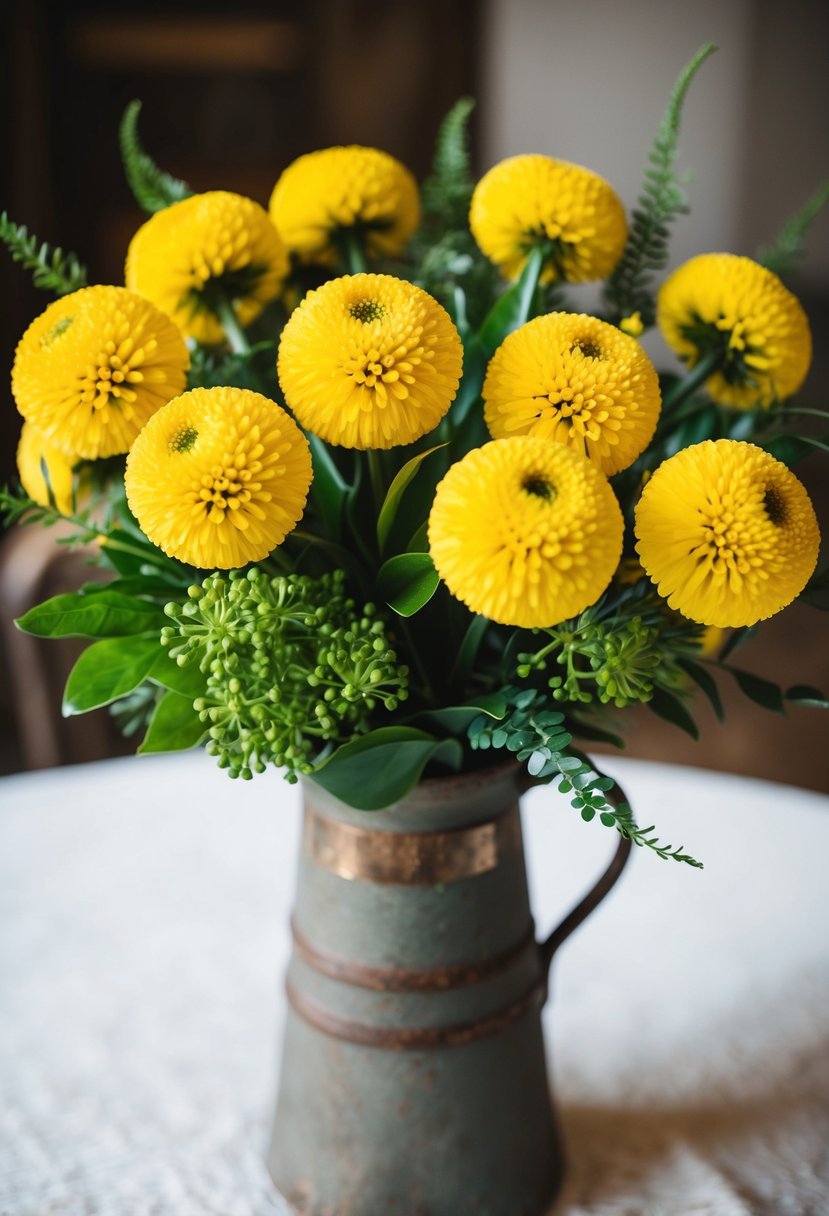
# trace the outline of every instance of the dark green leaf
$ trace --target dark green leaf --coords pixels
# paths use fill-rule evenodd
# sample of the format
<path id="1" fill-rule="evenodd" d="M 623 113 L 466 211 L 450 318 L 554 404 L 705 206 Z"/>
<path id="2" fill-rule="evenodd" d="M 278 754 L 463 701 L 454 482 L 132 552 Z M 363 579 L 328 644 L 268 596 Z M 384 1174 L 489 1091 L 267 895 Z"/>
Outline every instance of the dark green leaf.
<path id="1" fill-rule="evenodd" d="M 794 467 L 812 452 L 812 447 L 807 441 L 795 435 L 785 434 L 758 440 L 758 444 L 777 459 L 790 468 Z"/>
<path id="2" fill-rule="evenodd" d="M 724 710 L 717 686 L 715 681 L 707 669 L 699 664 L 687 659 L 678 659 L 679 664 L 702 690 L 711 704 L 717 718 L 720 722 L 724 721 Z"/>
<path id="3" fill-rule="evenodd" d="M 440 580 L 429 553 L 416 553 L 398 554 L 385 562 L 378 573 L 377 588 L 379 596 L 400 616 L 409 617 L 415 614 L 433 597 Z"/>
<path id="4" fill-rule="evenodd" d="M 696 723 L 683 702 L 663 689 L 657 688 L 648 704 L 649 708 L 658 716 L 677 726 L 695 739 L 699 739 L 699 733 Z"/>
<path id="5" fill-rule="evenodd" d="M 312 454 L 313 474 L 311 493 L 331 539 L 338 542 L 341 538 L 341 525 L 344 503 L 349 487 L 339 470 L 327 446 L 318 436 L 308 433 L 307 437 Z"/>
<path id="6" fill-rule="evenodd" d="M 451 407 L 451 419 L 457 427 L 464 422 L 472 407 L 479 401 L 488 362 L 487 352 L 477 335 L 471 335 L 464 343 L 463 374 L 459 388 Z"/>
<path id="7" fill-rule="evenodd" d="M 429 725 L 453 735 L 459 735 L 470 729 L 481 714 L 491 719 L 501 720 L 507 712 L 507 703 L 501 695 L 492 693 L 478 697 L 467 705 L 451 706 L 423 712 L 417 715 L 417 719 L 426 721 Z"/>
<path id="8" fill-rule="evenodd" d="M 771 711 L 781 713 L 785 712 L 784 702 L 782 690 L 775 684 L 750 673 L 731 667 L 726 667 L 737 683 L 743 693 L 754 702 Z"/>
<path id="9" fill-rule="evenodd" d="M 208 726 L 199 720 L 199 716 L 194 709 L 192 699 L 173 691 L 167 691 L 159 701 L 153 713 L 146 735 L 137 752 L 144 754 L 149 753 L 170 752 L 189 749 L 198 745 L 207 733 Z"/>
<path id="10" fill-rule="evenodd" d="M 405 490 L 419 470 L 422 463 L 428 456 L 446 445 L 441 443 L 411 458 L 396 474 L 388 490 L 377 520 L 377 532 L 378 544 L 382 553 L 385 546 Z"/>
<path id="11" fill-rule="evenodd" d="M 111 638 L 93 643 L 81 655 L 70 672 L 65 689 L 62 709 L 64 716 L 71 716 L 104 706 L 133 691 L 146 679 L 159 655 L 160 645 L 158 638 L 139 637 Z"/>
<path id="12" fill-rule="evenodd" d="M 805 685 L 797 685 L 788 689 L 784 696 L 786 700 L 801 706 L 825 709 L 829 707 L 829 698 L 819 690 L 813 687 Z"/>
<path id="13" fill-rule="evenodd" d="M 105 583 L 81 593 L 72 593 L 56 596 L 33 608 L 16 622 L 20 630 L 41 637 L 70 637 L 113 638 L 159 631 L 167 621 L 162 610 L 157 604 L 110 590 Z"/>
<path id="14" fill-rule="evenodd" d="M 438 740 L 424 732 L 408 727 L 384 727 L 359 737 L 339 748 L 314 771 L 313 780 L 345 804 L 360 810 L 380 810 L 400 800 L 416 785 L 428 761 L 440 762 L 456 770 L 461 767 L 463 753 L 458 740 Z"/>
<path id="15" fill-rule="evenodd" d="M 498 348 L 508 334 L 520 327 L 529 319 L 533 301 L 544 261 L 544 249 L 537 245 L 531 251 L 517 281 L 504 292 L 492 307 L 481 328 L 480 339 L 484 351 L 490 355 Z"/>

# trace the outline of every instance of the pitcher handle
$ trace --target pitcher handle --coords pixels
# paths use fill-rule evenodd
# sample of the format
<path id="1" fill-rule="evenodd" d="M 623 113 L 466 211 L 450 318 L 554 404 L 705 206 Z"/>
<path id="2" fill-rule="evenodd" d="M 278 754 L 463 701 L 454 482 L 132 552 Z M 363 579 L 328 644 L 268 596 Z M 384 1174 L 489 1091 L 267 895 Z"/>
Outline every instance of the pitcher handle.
<path id="1" fill-rule="evenodd" d="M 548 974 L 554 956 L 559 947 L 590 914 L 609 893 L 618 880 L 629 858 L 633 842 L 627 837 L 621 836 L 611 862 L 588 893 L 579 901 L 543 942 L 539 943 L 539 948 L 543 969 Z M 610 792 L 609 800 L 615 804 L 627 801 L 623 791 L 615 782 Z"/>

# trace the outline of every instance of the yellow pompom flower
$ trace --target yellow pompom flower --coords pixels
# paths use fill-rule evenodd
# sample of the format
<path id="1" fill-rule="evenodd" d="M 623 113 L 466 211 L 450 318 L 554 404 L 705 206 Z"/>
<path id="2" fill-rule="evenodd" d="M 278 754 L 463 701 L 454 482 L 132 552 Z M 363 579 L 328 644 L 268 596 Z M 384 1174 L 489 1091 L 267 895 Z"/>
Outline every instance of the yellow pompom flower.
<path id="1" fill-rule="evenodd" d="M 71 513 L 73 505 L 73 467 L 76 461 L 50 443 L 43 433 L 29 422 L 24 422 L 16 454 L 18 472 L 23 489 L 31 499 L 43 506 L 54 505 L 59 512 L 65 515 Z"/>
<path id="2" fill-rule="evenodd" d="M 437 570 L 452 593 L 473 611 L 501 624 L 529 627 L 550 627 L 581 612 L 597 600 L 610 582 L 622 551 L 623 518 L 611 486 L 595 465 L 571 449 L 526 436 L 493 441 L 473 450 L 451 467 L 437 489 L 428 524 L 430 551 Z"/>
<path id="3" fill-rule="evenodd" d="M 180 332 L 165 314 L 141 296 L 118 286 L 90 286 L 58 299 L 32 322 L 18 345 L 12 375 L 12 391 L 20 413 L 40 430 L 50 443 L 72 458 L 96 459 L 126 452 L 147 420 L 184 387 L 190 358 Z"/>
<path id="4" fill-rule="evenodd" d="M 608 183 L 588 169 L 541 155 L 520 155 L 502 161 L 487 172 L 474 189 L 470 212 L 470 229 L 481 250 L 509 278 L 517 278 L 531 249 L 539 245 L 548 249 L 541 281 L 560 279 L 572 282 L 596 281 L 609 276 L 621 256 L 629 232 L 622 203 Z"/>
<path id="5" fill-rule="evenodd" d="M 682 450 L 661 464 L 647 483 L 634 513 L 637 550 L 644 568 L 670 607 L 701 624 L 723 628 L 749 626 L 778 612 L 800 594 L 816 565 L 820 540 L 816 517 L 806 490 L 786 466 L 753 444 L 724 439 L 705 441 Z"/>
<path id="6" fill-rule="evenodd" d="M 532 320 L 508 336 L 491 359 L 483 388 L 486 424 L 494 439 L 526 434 L 568 446 L 591 459 L 607 477 L 627 468 L 646 448 L 656 428 L 661 402 L 659 383 L 655 369 L 639 343 L 616 328 L 592 316 L 554 312 Z"/>
<path id="7" fill-rule="evenodd" d="M 359 449 L 384 449 L 411 443 L 433 429 L 445 415 L 457 391 L 462 369 L 463 350 L 459 335 L 444 307 L 419 287 L 387 275 L 362 274 L 334 279 L 307 295 L 283 328 L 278 355 L 278 375 L 285 398 L 301 425 L 332 444 Z"/>
<path id="8" fill-rule="evenodd" d="M 812 343 L 808 320 L 797 298 L 783 284 L 777 275 L 746 257 L 717 253 L 701 255 L 681 265 L 659 289 L 657 320 L 667 343 L 692 369 L 700 360 L 719 356 L 719 368 L 706 380 L 706 388 L 714 402 L 745 409 L 769 406 L 794 394 L 802 384 L 811 363 Z"/>
<path id="9" fill-rule="evenodd" d="M 254 391 L 229 387 L 187 391 L 158 412 L 139 436 L 128 457 L 125 477 L 128 504 L 146 535 L 169 556 L 200 568 L 237 568 L 266 557 L 294 527 L 303 514 L 312 475 L 309 445 L 297 425 L 281 407 Z"/>
<path id="10" fill-rule="evenodd" d="M 286 248 L 264 208 L 253 200 L 222 190 L 193 195 L 155 214 L 136 231 L 128 250 L 125 274 L 127 286 L 148 298 L 175 320 L 185 334 L 203 344 L 218 344 L 226 334 L 219 313 L 224 300 L 242 327 L 249 325 L 278 294 L 290 267 Z"/>
<path id="11" fill-rule="evenodd" d="M 409 170 L 387 153 L 368 147 L 348 146 L 324 149 L 301 156 L 285 169 L 274 188 L 269 205 L 272 220 L 288 248 L 306 261 L 331 262 L 337 257 L 339 243 L 344 236 L 353 236 L 371 258 L 392 257 L 400 253 L 421 221 L 417 183 Z"/>

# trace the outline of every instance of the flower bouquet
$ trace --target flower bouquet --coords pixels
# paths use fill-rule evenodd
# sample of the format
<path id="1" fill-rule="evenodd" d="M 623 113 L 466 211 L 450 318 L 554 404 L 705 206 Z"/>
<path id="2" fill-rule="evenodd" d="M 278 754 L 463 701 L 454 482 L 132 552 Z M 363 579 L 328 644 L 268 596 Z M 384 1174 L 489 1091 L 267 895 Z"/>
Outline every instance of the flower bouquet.
<path id="1" fill-rule="evenodd" d="M 198 194 L 157 167 L 138 142 L 138 102 L 127 108 L 121 134 L 124 169 L 147 218 L 128 246 L 124 286 L 88 286 L 78 259 L 41 245 L 3 216 L 2 238 L 56 300 L 29 326 L 17 349 L 11 386 L 24 423 L 18 454 L 21 487 L 2 496 L 8 518 L 48 524 L 61 520 L 112 577 L 32 608 L 18 624 L 33 634 L 91 639 L 66 682 L 65 714 L 108 705 L 145 754 L 204 746 L 231 777 L 250 778 L 271 765 L 357 813 L 398 806 L 428 776 L 501 772 L 505 759 L 568 796 L 577 813 L 664 857 L 699 866 L 697 858 L 637 822 L 630 805 L 578 745 L 595 740 L 616 743 L 626 707 L 642 704 L 693 734 L 692 698 L 701 694 L 722 714 L 716 677 L 728 673 L 750 697 L 778 710 L 787 701 L 826 706 L 821 692 L 801 684 L 785 691 L 732 665 L 733 651 L 795 597 L 818 597 L 818 521 L 792 465 L 823 441 L 793 398 L 808 372 L 812 345 L 806 314 L 783 282 L 827 191 L 806 206 L 759 259 L 705 252 L 665 277 L 670 225 L 687 207 L 675 166 L 682 102 L 709 45 L 681 73 L 652 147 L 642 196 L 629 221 L 613 188 L 590 170 L 541 155 L 515 155 L 473 182 L 465 133 L 472 102 L 459 101 L 440 130 L 432 176 L 421 187 L 392 156 L 367 147 L 335 147 L 299 157 L 278 179 L 268 207 L 224 190 Z M 656 325 L 685 368 L 659 374 L 638 339 Z M 602 305 L 594 316 L 573 309 L 568 286 L 601 281 Z"/>

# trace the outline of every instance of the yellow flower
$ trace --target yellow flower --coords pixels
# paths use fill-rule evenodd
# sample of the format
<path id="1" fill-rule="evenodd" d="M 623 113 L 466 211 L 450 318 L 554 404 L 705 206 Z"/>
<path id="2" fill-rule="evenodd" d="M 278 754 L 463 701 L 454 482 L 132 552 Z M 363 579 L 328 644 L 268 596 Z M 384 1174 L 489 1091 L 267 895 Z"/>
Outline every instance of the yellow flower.
<path id="1" fill-rule="evenodd" d="M 724 439 L 700 443 L 677 452 L 657 469 L 645 487 L 635 513 L 636 546 L 643 566 L 670 607 L 698 623 L 726 628 L 751 625 L 778 612 L 801 592 L 816 565 L 820 540 L 815 513 L 804 486 L 784 465 L 753 444 Z"/>
<path id="2" fill-rule="evenodd" d="M 21 483 L 27 495 L 36 502 L 44 506 L 54 505 L 61 514 L 71 514 L 73 507 L 73 466 L 76 462 L 55 446 L 30 422 L 24 422 L 17 450 L 17 467 Z"/>
<path id="3" fill-rule="evenodd" d="M 309 443 L 284 409 L 256 392 L 227 386 L 186 392 L 159 411 L 139 436 L 127 459 L 126 482 L 128 504 L 146 535 L 168 555 L 199 568 L 236 568 L 265 557 L 287 536 L 303 513 L 312 476 Z"/>
<path id="4" fill-rule="evenodd" d="M 636 311 L 631 314 L 622 318 L 619 323 L 619 328 L 625 333 L 635 338 L 640 337 L 644 331 L 644 325 L 640 311 Z"/>
<path id="5" fill-rule="evenodd" d="M 332 280 L 307 295 L 283 328 L 278 357 L 278 374 L 285 398 L 301 425 L 332 444 L 361 449 L 382 449 L 411 443 L 433 429 L 441 421 L 457 391 L 462 368 L 463 351 L 460 338 L 446 311 L 428 293 L 408 282 L 385 275 L 361 274 Z"/>
<path id="6" fill-rule="evenodd" d="M 217 297 L 229 302 L 241 327 L 247 326 L 259 316 L 265 305 L 277 296 L 289 268 L 287 250 L 264 209 L 254 201 L 231 192 L 215 191 L 195 195 L 156 213 L 136 231 L 129 247 L 125 273 L 127 286 L 151 300 L 176 321 L 184 333 L 205 345 L 222 342 L 225 330 L 218 315 Z"/>
<path id="7" fill-rule="evenodd" d="M 800 387 L 811 364 L 812 342 L 808 320 L 798 300 L 772 272 L 747 258 L 729 254 L 704 254 L 687 261 L 666 280 L 659 292 L 657 320 L 667 343 L 692 369 L 704 357 L 720 354 L 722 365 L 705 383 L 711 398 L 721 404 L 740 408 L 767 407 L 794 394 Z"/>
<path id="8" fill-rule="evenodd" d="M 627 237 L 627 224 L 622 203 L 609 184 L 586 168 L 540 155 L 521 155 L 504 160 L 488 171 L 475 188 L 470 209 L 470 228 L 482 252 L 510 278 L 517 277 L 532 247 L 539 245 L 550 248 L 541 280 L 561 279 L 573 282 L 600 281 L 612 272 L 622 253 Z"/>
<path id="9" fill-rule="evenodd" d="M 645 450 L 653 435 L 659 415 L 661 400 L 658 378 L 650 360 L 636 340 L 592 316 L 553 312 L 532 320 L 508 336 L 490 361 L 483 389 L 486 423 L 494 439 L 522 433 L 567 445 L 591 459 L 608 477 L 626 468 Z"/>
<path id="10" fill-rule="evenodd" d="M 593 464 L 568 448 L 524 436 L 493 441 L 473 450 L 451 468 L 438 487 L 429 520 L 429 546 L 436 568 L 451 592 L 472 610 L 502 624 L 530 627 L 549 627 L 575 615 L 596 601 L 608 585 L 620 560 L 624 520 L 610 484 Z"/>
<path id="11" fill-rule="evenodd" d="M 190 358 L 180 332 L 164 313 L 137 294 L 120 287 L 92 286 L 65 296 L 51 304 L 29 327 L 17 347 L 11 387 L 19 410 L 56 447 L 72 458 L 95 459 L 126 452 L 147 420 L 184 387 Z"/>
<path id="12" fill-rule="evenodd" d="M 344 235 L 352 235 L 362 243 L 365 251 L 371 257 L 392 257 L 401 252 L 420 222 L 420 209 L 417 185 L 410 171 L 390 155 L 372 148 L 351 146 L 330 148 L 303 155 L 285 169 L 274 188 L 269 205 L 273 222 L 289 249 L 308 261 L 333 262 L 336 258 L 339 242 Z"/>

